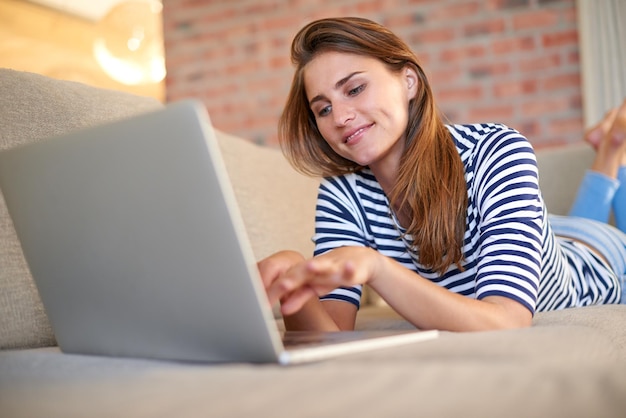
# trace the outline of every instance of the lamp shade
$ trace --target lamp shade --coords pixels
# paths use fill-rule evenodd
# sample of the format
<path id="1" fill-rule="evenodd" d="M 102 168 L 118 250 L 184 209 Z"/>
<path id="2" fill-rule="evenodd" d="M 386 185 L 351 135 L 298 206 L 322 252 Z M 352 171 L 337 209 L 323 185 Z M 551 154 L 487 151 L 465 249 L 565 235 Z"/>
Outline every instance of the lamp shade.
<path id="1" fill-rule="evenodd" d="M 163 40 L 162 15 L 162 5 L 160 1 L 154 0 L 133 0 L 119 3 L 113 7 L 97 24 L 96 35 L 93 45 L 93 53 L 100 66 L 110 77 L 119 82 L 128 85 L 136 85 L 158 83 L 165 77 L 165 66 Z"/>

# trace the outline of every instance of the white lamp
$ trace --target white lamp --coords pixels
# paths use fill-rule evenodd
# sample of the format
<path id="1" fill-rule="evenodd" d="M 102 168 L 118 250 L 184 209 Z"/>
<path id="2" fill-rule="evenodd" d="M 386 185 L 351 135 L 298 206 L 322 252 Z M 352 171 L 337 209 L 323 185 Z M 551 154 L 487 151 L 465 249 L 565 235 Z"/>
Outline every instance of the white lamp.
<path id="1" fill-rule="evenodd" d="M 162 2 L 155 0 L 133 0 L 122 2 L 113 7 L 97 25 L 97 35 L 93 45 L 93 53 L 99 64 L 110 77 L 119 82 L 128 85 L 152 84 L 161 82 L 166 77 L 163 41 L 162 14 Z"/>

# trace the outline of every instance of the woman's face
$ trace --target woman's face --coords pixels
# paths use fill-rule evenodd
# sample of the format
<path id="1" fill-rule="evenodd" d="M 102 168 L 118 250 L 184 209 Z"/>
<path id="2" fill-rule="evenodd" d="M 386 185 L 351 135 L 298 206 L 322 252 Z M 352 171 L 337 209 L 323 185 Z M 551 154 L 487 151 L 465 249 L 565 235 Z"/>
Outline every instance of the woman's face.
<path id="1" fill-rule="evenodd" d="M 379 165 L 395 168 L 404 149 L 404 137 L 407 125 L 409 101 L 416 96 L 418 80 L 416 73 L 408 66 L 399 73 L 391 72 L 380 60 L 360 55 L 328 51 L 320 54 L 304 67 L 304 82 L 308 103 L 315 117 L 318 128 L 327 143 L 340 155 L 362 166 L 368 166 L 375 171 Z"/>

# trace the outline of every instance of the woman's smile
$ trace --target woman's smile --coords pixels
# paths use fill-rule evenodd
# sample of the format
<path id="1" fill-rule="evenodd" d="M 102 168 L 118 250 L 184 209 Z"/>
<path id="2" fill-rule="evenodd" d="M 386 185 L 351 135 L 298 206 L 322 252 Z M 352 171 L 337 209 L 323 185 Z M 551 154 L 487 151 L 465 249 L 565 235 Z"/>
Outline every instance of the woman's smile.
<path id="1" fill-rule="evenodd" d="M 350 130 L 344 137 L 344 144 L 351 146 L 359 143 L 361 139 L 365 134 L 375 123 L 370 123 L 372 124 L 367 124 L 362 126 L 355 129 Z"/>

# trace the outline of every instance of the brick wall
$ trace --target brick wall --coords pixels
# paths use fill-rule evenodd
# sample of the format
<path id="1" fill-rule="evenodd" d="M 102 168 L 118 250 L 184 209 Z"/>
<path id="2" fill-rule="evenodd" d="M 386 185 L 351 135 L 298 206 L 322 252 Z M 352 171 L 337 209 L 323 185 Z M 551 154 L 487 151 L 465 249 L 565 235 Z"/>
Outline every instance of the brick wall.
<path id="1" fill-rule="evenodd" d="M 367 17 L 384 24 L 399 35 L 414 49 L 430 76 L 439 106 L 450 121 L 459 123 L 492 121 L 504 123 L 521 131 L 538 147 L 580 141 L 583 124 L 575 0 L 286 0 L 165 0 L 164 17 L 167 75 L 167 101 L 191 97 L 197 98 L 205 102 L 216 128 L 268 145 L 276 145 L 276 124 L 286 97 L 293 72 L 289 57 L 289 44 L 299 28 L 311 20 L 322 17 L 348 15 Z"/>

